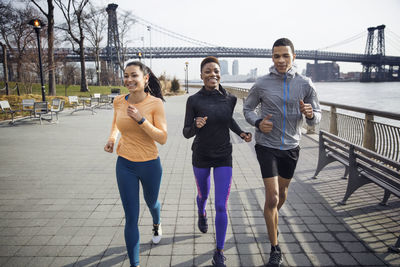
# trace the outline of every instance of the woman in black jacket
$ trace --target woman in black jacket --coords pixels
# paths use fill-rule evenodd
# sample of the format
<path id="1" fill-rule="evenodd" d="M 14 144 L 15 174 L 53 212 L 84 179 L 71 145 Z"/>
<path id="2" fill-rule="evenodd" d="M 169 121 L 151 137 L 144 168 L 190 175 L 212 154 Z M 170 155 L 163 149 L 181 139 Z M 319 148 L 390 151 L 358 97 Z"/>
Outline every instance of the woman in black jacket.
<path id="1" fill-rule="evenodd" d="M 213 266 L 225 266 L 224 261 L 223 251 L 228 220 L 227 215 L 226 208 L 230 190 L 232 178 L 232 145 L 230 141 L 229 129 L 234 132 L 247 142 L 250 142 L 252 137 L 250 133 L 243 132 L 233 118 L 233 112 L 237 101 L 236 97 L 230 94 L 219 84 L 220 80 L 220 67 L 218 59 L 214 57 L 206 57 L 201 63 L 201 75 L 204 85 L 200 91 L 188 98 L 186 107 L 185 122 L 183 131 L 183 135 L 187 138 L 195 137 L 192 146 L 192 163 L 198 191 L 197 200 L 198 212 L 199 216 L 198 221 L 198 227 L 201 232 L 206 233 L 208 229 L 206 209 L 205 209 L 210 189 L 210 172 L 212 167 L 215 187 L 215 204 L 216 216 L 215 220 L 217 247 L 212 260 Z"/>

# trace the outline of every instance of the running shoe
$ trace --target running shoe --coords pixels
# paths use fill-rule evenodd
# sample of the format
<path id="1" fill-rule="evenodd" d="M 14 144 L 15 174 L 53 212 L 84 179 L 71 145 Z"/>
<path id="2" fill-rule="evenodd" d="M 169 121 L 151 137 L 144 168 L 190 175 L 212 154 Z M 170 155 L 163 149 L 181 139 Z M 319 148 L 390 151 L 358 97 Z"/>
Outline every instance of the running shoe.
<path id="1" fill-rule="evenodd" d="M 152 241 L 154 244 L 158 244 L 160 241 L 162 237 L 162 231 L 161 224 L 157 225 L 153 224 L 153 234 Z"/>
<path id="2" fill-rule="evenodd" d="M 216 249 L 212 260 L 212 265 L 218 267 L 226 267 L 225 263 L 224 262 L 226 261 L 226 257 L 224 256 L 222 251 Z"/>
<path id="3" fill-rule="evenodd" d="M 207 216 L 205 215 L 199 214 L 198 222 L 198 226 L 199 230 L 203 233 L 206 233 L 208 230 Z"/>
<path id="4" fill-rule="evenodd" d="M 266 266 L 271 267 L 280 267 L 280 264 L 281 266 L 283 260 L 282 259 L 282 255 L 281 250 L 276 248 L 272 248 L 270 254 L 269 262 L 268 262 Z"/>

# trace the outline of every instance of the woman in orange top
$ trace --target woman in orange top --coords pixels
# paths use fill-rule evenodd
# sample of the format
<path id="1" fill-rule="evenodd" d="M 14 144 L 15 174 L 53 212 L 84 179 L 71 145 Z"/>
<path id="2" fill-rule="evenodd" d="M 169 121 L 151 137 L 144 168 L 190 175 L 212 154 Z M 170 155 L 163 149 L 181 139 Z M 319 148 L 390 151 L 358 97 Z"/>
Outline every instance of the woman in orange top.
<path id="1" fill-rule="evenodd" d="M 167 137 L 167 128 L 160 83 L 156 77 L 149 68 L 140 62 L 135 61 L 127 64 L 124 74 L 124 84 L 129 90 L 129 94 L 119 96 L 114 99 L 114 117 L 110 137 L 104 148 L 106 152 L 112 153 L 117 136 L 119 131 L 121 136 L 116 149 L 118 156 L 116 167 L 117 181 L 126 221 L 124 230 L 126 245 L 131 266 L 139 266 L 139 231 L 138 227 L 139 207 L 139 180 L 142 185 L 144 197 L 153 219 L 153 234 L 152 241 L 156 244 L 160 242 L 162 235 L 160 216 L 160 205 L 158 197 L 161 181 L 162 171 L 156 143 L 165 144 Z"/>

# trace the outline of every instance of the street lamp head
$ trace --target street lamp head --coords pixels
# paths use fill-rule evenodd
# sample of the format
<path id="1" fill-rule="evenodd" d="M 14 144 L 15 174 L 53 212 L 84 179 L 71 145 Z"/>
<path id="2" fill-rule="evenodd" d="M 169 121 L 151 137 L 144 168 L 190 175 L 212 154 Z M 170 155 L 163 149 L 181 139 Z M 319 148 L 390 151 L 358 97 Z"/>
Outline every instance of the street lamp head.
<path id="1" fill-rule="evenodd" d="M 33 19 L 31 20 L 30 20 L 28 24 L 34 27 L 34 28 L 38 28 L 39 29 L 43 27 L 44 26 L 46 25 L 39 19 Z"/>

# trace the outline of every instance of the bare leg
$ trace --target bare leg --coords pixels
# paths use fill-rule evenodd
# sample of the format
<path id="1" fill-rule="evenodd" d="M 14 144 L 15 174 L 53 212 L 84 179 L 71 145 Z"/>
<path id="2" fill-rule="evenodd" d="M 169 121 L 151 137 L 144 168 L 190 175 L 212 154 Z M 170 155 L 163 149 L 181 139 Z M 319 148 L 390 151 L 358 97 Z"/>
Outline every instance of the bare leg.
<path id="1" fill-rule="evenodd" d="M 291 181 L 291 179 L 282 178 L 281 176 L 278 177 L 279 191 L 279 202 L 277 208 L 278 210 L 278 212 L 286 200 L 287 198 L 288 188 Z"/>
<path id="2" fill-rule="evenodd" d="M 264 216 L 271 245 L 275 246 L 278 244 L 277 237 L 278 215 L 279 191 L 278 177 L 276 175 L 275 177 L 265 178 L 263 180 L 265 188 L 265 197 Z"/>

